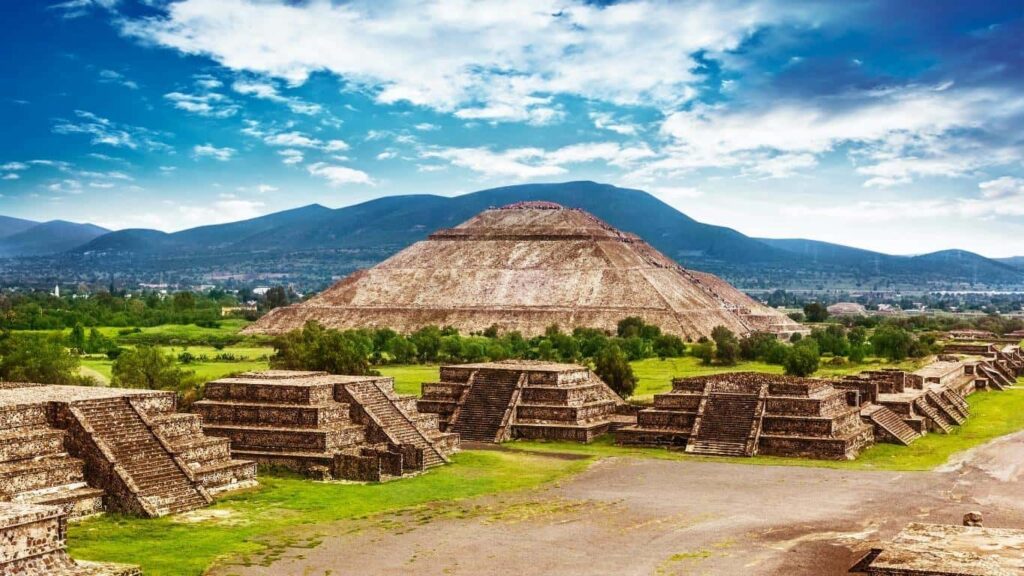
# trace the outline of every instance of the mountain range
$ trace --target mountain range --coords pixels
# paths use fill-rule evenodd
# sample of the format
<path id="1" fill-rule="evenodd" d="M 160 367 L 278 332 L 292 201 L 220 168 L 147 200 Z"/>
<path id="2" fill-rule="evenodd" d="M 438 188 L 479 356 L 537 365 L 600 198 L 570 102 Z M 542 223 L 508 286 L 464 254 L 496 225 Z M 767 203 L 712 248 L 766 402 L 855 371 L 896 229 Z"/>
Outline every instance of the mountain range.
<path id="1" fill-rule="evenodd" d="M 0 278 L 10 279 L 21 271 L 35 277 L 46 276 L 47 267 L 58 267 L 82 281 L 90 272 L 129 277 L 221 278 L 268 277 L 321 286 L 332 279 L 372 264 L 441 228 L 456 226 L 486 208 L 530 200 L 545 200 L 587 210 L 615 227 L 638 234 L 661 251 L 686 266 L 718 273 L 746 288 L 829 287 L 949 289 L 980 286 L 995 287 L 1024 287 L 1024 258 L 997 260 L 957 249 L 916 256 L 896 256 L 813 240 L 751 238 L 733 229 L 700 223 L 645 192 L 586 181 L 501 187 L 453 197 L 426 195 L 390 196 L 335 210 L 316 204 L 233 223 L 205 226 L 173 233 L 144 229 L 108 231 L 94 225 L 63 222 L 34 223 L 0 216 L 0 256 L 19 256 L 0 265 Z"/>

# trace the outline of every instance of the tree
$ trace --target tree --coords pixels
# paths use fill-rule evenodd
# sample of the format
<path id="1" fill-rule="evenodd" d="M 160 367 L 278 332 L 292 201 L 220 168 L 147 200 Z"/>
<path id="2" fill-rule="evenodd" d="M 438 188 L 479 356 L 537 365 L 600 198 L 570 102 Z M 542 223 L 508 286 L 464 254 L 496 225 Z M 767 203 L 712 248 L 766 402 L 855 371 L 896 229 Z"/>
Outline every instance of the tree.
<path id="1" fill-rule="evenodd" d="M 86 340 L 85 331 L 83 327 L 80 323 L 76 323 L 73 327 L 69 336 L 68 337 L 68 346 L 78 353 L 84 353 L 86 350 Z"/>
<path id="2" fill-rule="evenodd" d="M 595 374 L 611 387 L 620 397 L 627 398 L 632 395 L 636 387 L 637 379 L 626 356 L 616 344 L 611 344 L 601 351 L 595 359 Z"/>
<path id="3" fill-rule="evenodd" d="M 8 381 L 31 382 L 47 384 L 82 385 L 94 384 L 93 380 L 78 375 L 80 360 L 65 348 L 64 340 L 60 335 L 20 334 L 2 333 L 0 337 L 0 380 Z"/>
<path id="4" fill-rule="evenodd" d="M 132 349 L 125 349 L 114 362 L 112 368 L 112 385 L 117 387 L 162 390 L 181 390 L 191 383 L 194 376 L 193 372 L 181 370 L 176 366 L 174 355 L 164 354 L 158 347 L 142 345 Z"/>
<path id="5" fill-rule="evenodd" d="M 791 347 L 783 363 L 784 370 L 787 375 L 802 377 L 808 376 L 819 370 L 820 354 L 817 349 L 817 345 L 812 339 L 807 339 Z"/>
<path id="6" fill-rule="evenodd" d="M 195 295 L 190 292 L 179 292 L 174 294 L 173 299 L 173 306 L 176 311 L 180 312 L 193 310 L 196 305 Z"/>
<path id="7" fill-rule="evenodd" d="M 870 339 L 873 348 L 876 354 L 883 356 L 892 361 L 898 361 L 906 359 L 910 353 L 914 338 L 907 330 L 891 324 L 885 324 L 877 328 Z"/>
<path id="8" fill-rule="evenodd" d="M 715 359 L 720 363 L 724 365 L 734 365 L 738 362 L 740 353 L 740 346 L 735 334 L 724 326 L 716 326 L 712 331 L 712 339 L 715 343 Z"/>
<path id="9" fill-rule="evenodd" d="M 288 305 L 289 303 L 288 291 L 282 286 L 275 286 L 268 290 L 265 295 L 265 308 L 268 310 Z"/>
<path id="10" fill-rule="evenodd" d="M 764 360 L 776 345 L 779 344 L 777 336 L 773 334 L 765 332 L 754 332 L 739 340 L 740 349 L 739 353 L 741 358 L 745 360 Z"/>
<path id="11" fill-rule="evenodd" d="M 663 334 L 655 338 L 653 346 L 654 352 L 658 357 L 663 359 L 668 358 L 682 357 L 686 351 L 686 346 L 682 339 L 677 336 L 669 334 Z"/>
<path id="12" fill-rule="evenodd" d="M 805 304 L 804 309 L 804 314 L 808 322 L 817 323 L 823 322 L 828 318 L 829 314 L 827 309 L 823 304 L 816 302 Z"/>
<path id="13" fill-rule="evenodd" d="M 377 373 L 370 368 L 369 358 L 373 350 L 373 339 L 368 331 L 341 331 L 325 328 L 315 321 L 308 321 L 301 330 L 294 330 L 276 339 L 273 344 L 275 352 L 271 359 L 271 367 L 280 369 L 325 371 L 332 374 L 365 375 L 373 375 Z"/>

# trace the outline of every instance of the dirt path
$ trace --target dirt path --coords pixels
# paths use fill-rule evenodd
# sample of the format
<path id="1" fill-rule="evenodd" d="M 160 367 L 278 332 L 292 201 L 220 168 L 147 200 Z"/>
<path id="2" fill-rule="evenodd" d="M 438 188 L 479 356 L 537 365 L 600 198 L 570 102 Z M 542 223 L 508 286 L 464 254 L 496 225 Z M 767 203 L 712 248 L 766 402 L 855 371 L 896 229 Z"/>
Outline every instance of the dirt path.
<path id="1" fill-rule="evenodd" d="M 252 576 L 382 574 L 458 575 L 499 574 L 535 575 L 788 574 L 815 576 L 845 574 L 850 565 L 873 544 L 890 537 L 909 521 L 958 522 L 966 510 L 983 509 L 987 525 L 1024 527 L 1024 502 L 1019 497 L 1019 480 L 1024 470 L 1024 433 L 1003 438 L 972 451 L 938 471 L 910 473 L 874 472 L 639 459 L 606 459 L 560 486 L 525 494 L 488 498 L 363 521 L 317 527 L 313 532 L 323 539 L 314 549 L 290 550 L 265 566 L 223 566 L 211 574 Z"/>

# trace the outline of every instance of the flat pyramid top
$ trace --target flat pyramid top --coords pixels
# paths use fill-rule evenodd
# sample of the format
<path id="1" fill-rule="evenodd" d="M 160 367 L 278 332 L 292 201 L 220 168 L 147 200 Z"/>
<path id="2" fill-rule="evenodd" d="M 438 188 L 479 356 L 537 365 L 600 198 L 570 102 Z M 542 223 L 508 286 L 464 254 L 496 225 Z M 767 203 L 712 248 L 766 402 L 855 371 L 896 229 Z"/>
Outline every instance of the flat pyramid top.
<path id="1" fill-rule="evenodd" d="M 453 228 L 438 231 L 431 235 L 431 239 L 523 239 L 569 240 L 582 239 L 607 239 L 631 241 L 638 240 L 635 235 L 621 231 L 583 210 L 564 207 L 556 203 L 543 201 L 533 201 L 516 203 L 486 210 Z"/>

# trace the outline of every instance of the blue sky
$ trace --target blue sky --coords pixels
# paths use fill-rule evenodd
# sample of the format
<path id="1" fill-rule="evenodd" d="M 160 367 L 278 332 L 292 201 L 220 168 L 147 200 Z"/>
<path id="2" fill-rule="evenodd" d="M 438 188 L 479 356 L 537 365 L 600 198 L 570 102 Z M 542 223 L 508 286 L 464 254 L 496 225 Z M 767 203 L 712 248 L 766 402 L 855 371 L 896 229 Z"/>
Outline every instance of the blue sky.
<path id="1" fill-rule="evenodd" d="M 88 221 L 112 228 L 143 227 L 171 230 L 244 218 L 315 202 L 335 208 L 386 195 L 420 193 L 451 195 L 513 183 L 591 179 L 648 190 L 692 217 L 757 236 L 807 237 L 896 253 L 915 253 L 958 247 L 997 257 L 1024 254 L 1024 2 L 851 2 L 705 1 L 596 3 L 576 0 L 296 1 L 252 0 L 73 0 L 3 3 L 0 69 L 0 215 Z"/>

